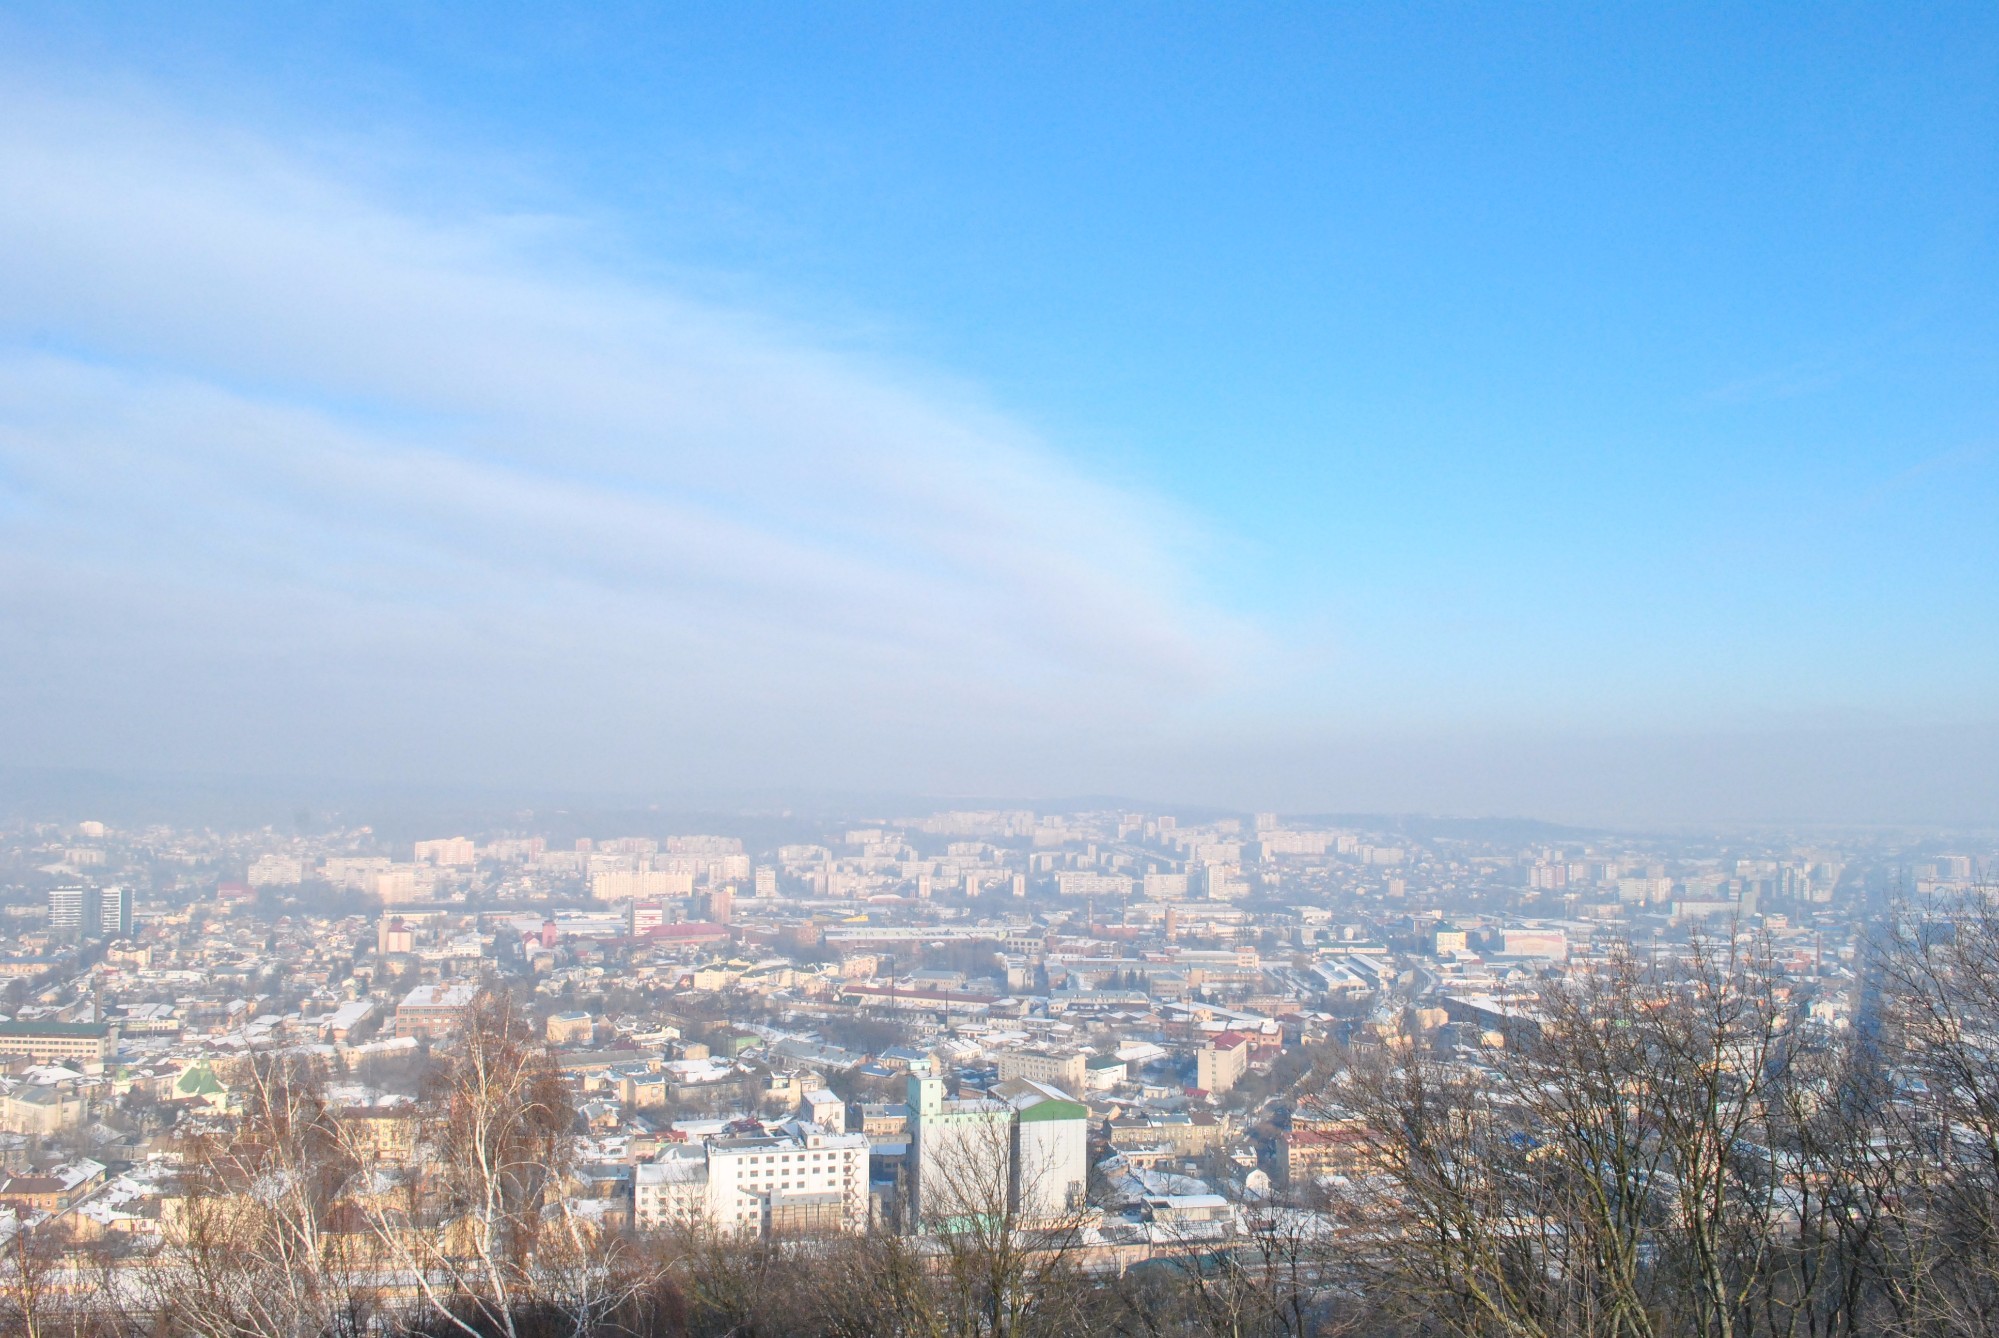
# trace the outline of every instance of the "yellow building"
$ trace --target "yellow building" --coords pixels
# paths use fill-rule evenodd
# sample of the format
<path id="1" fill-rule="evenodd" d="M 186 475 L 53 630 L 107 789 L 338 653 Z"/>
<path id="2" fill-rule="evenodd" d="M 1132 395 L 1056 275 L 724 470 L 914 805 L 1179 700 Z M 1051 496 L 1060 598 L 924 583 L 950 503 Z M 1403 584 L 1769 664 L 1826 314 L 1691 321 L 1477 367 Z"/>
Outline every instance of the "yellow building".
<path id="1" fill-rule="evenodd" d="M 1212 1093 L 1225 1093 L 1233 1088 L 1247 1070 L 1252 1046 L 1248 1037 L 1234 1032 L 1222 1032 L 1202 1046 L 1197 1055 L 1197 1087 Z"/>
<path id="2" fill-rule="evenodd" d="M 86 1102 L 81 1092 L 68 1085 L 34 1085 L 20 1087 L 0 1095 L 0 1131 L 45 1137 L 78 1126 L 85 1118 Z"/>
<path id="3" fill-rule="evenodd" d="M 357 1156 L 396 1163 L 406 1160 L 414 1149 L 417 1125 L 413 1110 L 394 1107 L 362 1107 L 343 1110 L 339 1115 L 339 1125 L 345 1145 Z"/>
<path id="4" fill-rule="evenodd" d="M 1071 1095 L 1083 1092 L 1085 1083 L 1087 1057 L 1080 1052 L 1063 1055 L 1031 1050 L 1010 1050 L 999 1053 L 996 1062 L 999 1080 L 1025 1079 L 1054 1086 Z"/>

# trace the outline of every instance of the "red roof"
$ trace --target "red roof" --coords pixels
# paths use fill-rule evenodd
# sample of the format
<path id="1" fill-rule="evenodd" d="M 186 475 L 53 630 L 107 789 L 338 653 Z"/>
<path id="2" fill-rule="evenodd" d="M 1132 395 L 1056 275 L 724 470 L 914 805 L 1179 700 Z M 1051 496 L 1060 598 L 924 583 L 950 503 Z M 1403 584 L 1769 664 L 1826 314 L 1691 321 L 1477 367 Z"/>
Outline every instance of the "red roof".
<path id="1" fill-rule="evenodd" d="M 644 931 L 643 937 L 658 939 L 685 939 L 726 938 L 730 934 L 727 927 L 705 922 L 679 922 L 651 927 Z"/>
<path id="2" fill-rule="evenodd" d="M 905 987 L 893 987 L 864 984 L 850 984 L 842 988 L 842 993 L 871 997 L 918 1000 L 944 1003 L 955 1002 L 986 1004 L 998 1002 L 995 996 L 943 990 L 933 990 Z"/>

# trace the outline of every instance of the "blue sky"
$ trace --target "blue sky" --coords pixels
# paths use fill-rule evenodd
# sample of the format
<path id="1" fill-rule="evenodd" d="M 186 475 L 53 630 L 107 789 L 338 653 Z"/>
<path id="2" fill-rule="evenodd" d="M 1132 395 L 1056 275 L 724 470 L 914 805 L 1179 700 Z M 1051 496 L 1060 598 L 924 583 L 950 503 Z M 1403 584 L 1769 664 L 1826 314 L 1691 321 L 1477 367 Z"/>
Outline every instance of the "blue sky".
<path id="1" fill-rule="evenodd" d="M 23 6 L 0 20 L 15 194 L 0 301 L 0 501 L 16 655 L 0 654 L 25 761 L 656 784 L 823 783 L 1030 794 L 1089 790 L 1291 807 L 1402 807 L 1616 818 L 1990 818 L 1999 677 L 1999 236 L 1999 18 L 1980 6 L 1548 7 L 589 7 Z M 409 505 L 424 486 L 451 492 L 456 515 Z M 623 662 L 576 667 L 579 641 Z"/>

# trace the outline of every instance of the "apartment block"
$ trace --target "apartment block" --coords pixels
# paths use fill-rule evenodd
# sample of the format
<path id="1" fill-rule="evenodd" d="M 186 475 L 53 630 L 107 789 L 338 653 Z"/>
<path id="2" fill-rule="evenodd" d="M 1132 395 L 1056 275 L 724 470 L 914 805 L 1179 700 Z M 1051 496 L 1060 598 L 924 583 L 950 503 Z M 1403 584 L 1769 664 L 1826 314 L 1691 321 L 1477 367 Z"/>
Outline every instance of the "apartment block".
<path id="1" fill-rule="evenodd" d="M 1010 1050 L 1001 1052 L 995 1060 L 1000 1081 L 1023 1079 L 1051 1085 L 1071 1095 L 1084 1090 L 1088 1058 L 1080 1052 L 1059 1054 L 1036 1050 Z"/>
<path id="2" fill-rule="evenodd" d="M 1219 1094 L 1231 1090 L 1247 1070 L 1252 1048 L 1249 1037 L 1233 1032 L 1224 1032 L 1203 1045 L 1197 1053 L 1197 1088 Z"/>
<path id="3" fill-rule="evenodd" d="M 636 1167 L 634 1183 L 634 1220 L 641 1229 L 656 1230 L 675 1225 L 696 1225 L 747 1236 L 776 1236 L 864 1231 L 868 1224 L 868 1138 L 863 1134 L 834 1133 L 817 1124 L 793 1122 L 772 1133 L 720 1135 L 663 1150 L 656 1161 Z"/>

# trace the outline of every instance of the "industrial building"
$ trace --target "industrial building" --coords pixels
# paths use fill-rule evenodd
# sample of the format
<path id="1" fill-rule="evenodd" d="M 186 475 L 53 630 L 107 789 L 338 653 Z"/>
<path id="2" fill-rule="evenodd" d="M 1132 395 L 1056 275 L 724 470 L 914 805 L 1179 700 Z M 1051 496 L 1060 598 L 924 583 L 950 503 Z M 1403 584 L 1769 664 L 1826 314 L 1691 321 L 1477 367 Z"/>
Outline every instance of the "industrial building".
<path id="1" fill-rule="evenodd" d="M 911 1221 L 936 1227 L 964 1218 L 1015 1214 L 1031 1220 L 1049 1220 L 1081 1205 L 1087 1178 L 1087 1107 L 1059 1089 L 1027 1079 L 1011 1079 L 983 1096 L 950 1099 L 942 1078 L 912 1074 L 908 1085 L 910 1169 L 909 1208 Z"/>

